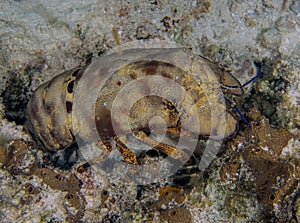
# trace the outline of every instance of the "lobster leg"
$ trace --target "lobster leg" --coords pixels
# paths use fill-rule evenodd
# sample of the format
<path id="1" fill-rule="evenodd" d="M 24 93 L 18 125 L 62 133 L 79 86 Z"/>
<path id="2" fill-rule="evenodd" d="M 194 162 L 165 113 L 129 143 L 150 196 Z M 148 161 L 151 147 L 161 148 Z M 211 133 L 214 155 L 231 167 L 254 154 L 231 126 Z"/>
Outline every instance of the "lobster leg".
<path id="1" fill-rule="evenodd" d="M 105 158 L 112 150 L 113 149 L 111 144 L 108 139 L 103 139 L 98 142 L 95 143 L 98 148 L 102 151 L 103 151 L 103 154 L 100 156 L 89 161 L 79 166 L 77 169 L 78 172 L 83 172 L 83 171 L 91 166 L 96 165 L 102 163 Z M 131 164 L 137 165 L 139 164 L 137 160 L 136 154 L 129 150 L 125 144 L 117 137 L 116 136 L 112 138 L 115 140 L 116 144 L 116 149 L 120 152 L 123 157 L 125 162 Z"/>
<path id="2" fill-rule="evenodd" d="M 147 145 L 155 148 L 169 156 L 170 156 L 175 159 L 183 158 L 186 154 L 182 151 L 181 150 L 167 144 L 159 142 L 147 136 L 145 132 L 142 131 L 138 131 L 140 132 L 133 133 L 135 137 L 143 143 Z"/>
<path id="3" fill-rule="evenodd" d="M 138 165 L 138 163 L 137 159 L 136 154 L 129 149 L 127 147 L 119 138 L 115 136 L 114 139 L 116 143 L 116 147 L 119 152 L 120 152 L 124 159 L 126 163 L 137 165 Z"/>

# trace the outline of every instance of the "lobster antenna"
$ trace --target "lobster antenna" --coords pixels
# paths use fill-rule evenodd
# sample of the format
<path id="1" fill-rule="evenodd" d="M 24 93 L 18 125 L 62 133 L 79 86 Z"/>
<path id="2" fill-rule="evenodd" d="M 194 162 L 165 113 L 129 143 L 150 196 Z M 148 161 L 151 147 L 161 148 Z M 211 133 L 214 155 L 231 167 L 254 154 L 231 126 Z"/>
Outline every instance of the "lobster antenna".
<path id="1" fill-rule="evenodd" d="M 263 77 L 265 75 L 261 72 L 255 76 L 242 85 L 241 88 L 243 88 L 250 84 L 251 82 L 255 81 L 255 80 Z"/>
<path id="2" fill-rule="evenodd" d="M 238 113 L 241 118 L 246 125 L 249 125 L 249 123 L 247 119 L 246 118 L 239 109 L 234 102 L 224 95 L 225 100 L 229 102 L 234 108 Z"/>
<path id="3" fill-rule="evenodd" d="M 227 101 L 232 105 L 239 115 L 243 121 L 246 125 L 249 125 L 249 123 L 245 116 L 242 113 L 233 101 L 228 98 L 229 97 L 224 96 L 224 97 L 226 100 Z M 264 75 L 262 71 L 261 73 L 261 68 L 259 67 L 257 67 L 257 73 L 259 73 L 242 85 L 239 87 L 242 89 L 244 88 L 251 83 L 257 79 L 262 78 Z M 225 86 L 227 87 L 232 88 L 236 88 L 239 86 Z"/>

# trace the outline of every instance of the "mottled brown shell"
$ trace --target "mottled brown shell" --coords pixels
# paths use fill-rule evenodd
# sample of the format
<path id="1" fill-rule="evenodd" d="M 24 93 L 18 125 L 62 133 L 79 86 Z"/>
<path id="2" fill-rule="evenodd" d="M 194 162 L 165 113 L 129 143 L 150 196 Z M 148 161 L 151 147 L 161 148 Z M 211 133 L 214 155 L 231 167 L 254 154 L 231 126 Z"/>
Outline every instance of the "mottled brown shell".
<path id="1" fill-rule="evenodd" d="M 111 110 L 117 96 L 124 86 L 135 80 L 144 77 L 157 75 L 172 80 L 181 86 L 192 98 L 194 104 L 187 105 L 198 114 L 200 126 L 191 120 L 186 130 L 193 134 L 198 131 L 200 135 L 208 136 L 212 133 L 218 136 L 220 130 L 211 124 L 211 106 L 207 98 L 207 92 L 211 91 L 217 83 L 222 86 L 236 86 L 236 89 L 225 88 L 226 93 L 241 94 L 240 84 L 231 74 L 224 72 L 216 72 L 216 67 L 200 57 L 192 54 L 184 49 L 140 49 L 125 50 L 120 53 L 114 53 L 103 56 L 88 66 L 67 71 L 55 77 L 51 80 L 41 85 L 33 94 L 28 104 L 28 113 L 33 133 L 46 149 L 53 151 L 67 147 L 74 143 L 74 135 L 78 135 L 85 140 L 89 138 L 92 133 L 92 124 L 85 120 L 84 121 L 72 116 L 74 94 L 79 83 L 92 89 L 97 88 L 97 80 L 102 79 L 104 74 L 108 72 L 113 72 L 103 86 L 97 98 L 95 109 L 95 116 L 97 131 L 100 136 L 104 138 L 114 137 L 115 133 L 111 123 L 116 125 L 121 133 L 128 134 L 127 129 L 122 129 L 122 115 L 128 115 L 122 112 L 122 106 L 117 103 L 113 106 L 119 106 L 119 118 L 112 117 Z M 160 96 L 151 96 L 151 84 L 142 82 L 129 93 L 135 96 L 150 93 L 150 95 L 138 101 L 132 106 L 129 114 L 131 131 L 135 132 L 142 131 L 147 132 L 150 119 L 155 116 L 161 116 L 164 122 L 159 119 L 153 121 L 152 125 L 158 132 L 167 125 L 175 135 L 180 132 L 180 116 L 177 107 L 187 106 L 183 103 L 185 95 L 179 92 L 161 87 L 165 94 L 171 94 L 174 99 L 173 103 Z M 230 113 L 225 110 L 226 123 L 220 121 L 219 125 L 226 125 L 224 137 L 229 137 L 236 132 L 238 123 Z M 190 72 L 173 64 L 179 64 L 186 60 L 196 60 L 200 67 Z M 84 97 L 78 106 L 87 107 Z M 213 103 L 218 103 L 219 98 L 215 98 Z M 90 77 L 82 80 L 82 76 Z M 173 63 L 166 62 L 166 58 Z M 133 61 L 128 64 L 126 61 Z"/>

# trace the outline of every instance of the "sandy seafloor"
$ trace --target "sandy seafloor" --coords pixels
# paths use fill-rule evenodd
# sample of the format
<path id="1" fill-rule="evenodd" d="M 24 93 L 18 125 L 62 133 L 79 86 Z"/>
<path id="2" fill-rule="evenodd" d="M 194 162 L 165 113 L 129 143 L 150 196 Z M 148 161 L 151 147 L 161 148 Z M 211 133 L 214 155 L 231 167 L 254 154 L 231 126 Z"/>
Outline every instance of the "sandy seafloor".
<path id="1" fill-rule="evenodd" d="M 0 95 L 0 142 L 1 146 L 0 159 L 0 222 L 300 222 L 300 198 L 299 194 L 300 164 L 300 53 L 300 0 L 203 1 L 169 0 L 133 1 L 107 1 L 97 0 L 89 1 L 67 0 L 63 1 L 15 0 L 1 0 L 0 5 Z M 243 84 L 252 78 L 257 70 L 263 71 L 264 77 L 255 81 L 245 89 L 245 94 L 235 98 L 236 104 L 250 122 L 249 128 L 241 122 L 239 132 L 224 146 L 223 150 L 205 172 L 190 173 L 176 185 L 171 179 L 144 186 L 128 185 L 108 179 L 96 173 L 91 169 L 81 173 L 76 170 L 78 163 L 66 170 L 55 166 L 49 161 L 47 153 L 36 145 L 24 125 L 26 118 L 26 105 L 33 91 L 43 82 L 64 71 L 85 63 L 90 58 L 95 59 L 104 52 L 120 43 L 157 38 L 161 40 L 168 40 L 188 48 L 227 69 Z"/>

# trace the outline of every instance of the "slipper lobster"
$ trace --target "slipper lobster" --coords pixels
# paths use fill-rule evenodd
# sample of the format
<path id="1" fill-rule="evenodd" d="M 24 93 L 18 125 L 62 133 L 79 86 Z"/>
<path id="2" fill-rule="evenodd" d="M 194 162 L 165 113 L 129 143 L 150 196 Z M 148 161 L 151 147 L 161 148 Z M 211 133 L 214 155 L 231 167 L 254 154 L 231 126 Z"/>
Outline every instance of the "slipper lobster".
<path id="1" fill-rule="evenodd" d="M 136 154 L 129 148 L 124 137 L 129 135 L 138 141 L 175 159 L 186 156 L 181 149 L 155 139 L 151 134 L 163 134 L 173 136 L 182 136 L 196 138 L 203 136 L 218 140 L 230 137 L 238 130 L 238 121 L 229 111 L 224 102 L 223 93 L 239 95 L 243 93 L 240 83 L 236 78 L 205 59 L 184 48 L 133 48 L 101 56 L 90 64 L 67 71 L 57 76 L 38 87 L 34 92 L 28 104 L 28 114 L 32 132 L 45 148 L 51 151 L 55 151 L 69 147 L 76 141 L 82 141 L 86 144 L 93 142 L 99 143 L 100 150 L 106 150 L 105 154 L 110 153 L 114 147 L 119 151 L 126 163 L 133 164 L 140 164 Z"/>

